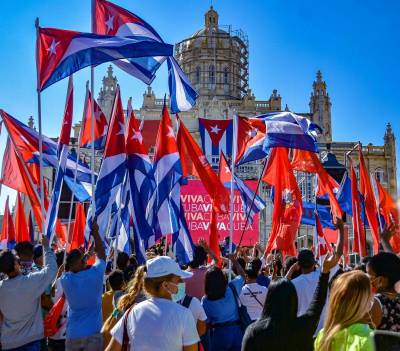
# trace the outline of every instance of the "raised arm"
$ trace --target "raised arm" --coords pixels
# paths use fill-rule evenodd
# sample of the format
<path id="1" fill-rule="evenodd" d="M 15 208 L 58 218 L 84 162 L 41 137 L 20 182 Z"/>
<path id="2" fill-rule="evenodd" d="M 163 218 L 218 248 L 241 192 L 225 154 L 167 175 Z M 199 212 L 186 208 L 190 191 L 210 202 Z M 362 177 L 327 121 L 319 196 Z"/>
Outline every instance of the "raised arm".
<path id="1" fill-rule="evenodd" d="M 228 257 L 229 259 L 232 263 L 232 267 L 234 267 L 237 273 L 245 279 L 245 272 L 242 267 L 238 262 L 236 259 L 236 255 L 234 254 L 229 254 Z"/>
<path id="2" fill-rule="evenodd" d="M 380 233 L 380 237 L 382 246 L 385 252 L 389 252 L 393 253 L 393 249 L 390 243 L 390 240 L 395 233 L 398 228 L 396 227 L 395 223 L 391 223 L 390 225 L 385 225 L 384 229 Z"/>
<path id="3" fill-rule="evenodd" d="M 94 249 L 97 257 L 102 260 L 106 260 L 106 255 L 102 239 L 100 236 L 99 231 L 99 226 L 98 226 L 96 218 L 94 218 L 92 226 L 92 234 L 94 241 L 94 245 L 95 245 Z"/>
<path id="4" fill-rule="evenodd" d="M 217 264 L 219 260 L 215 253 L 209 246 L 204 238 L 200 238 L 198 241 L 198 245 L 200 245 L 211 258 Z"/>
<path id="5" fill-rule="evenodd" d="M 39 296 L 52 284 L 56 277 L 57 271 L 58 269 L 56 259 L 54 252 L 50 249 L 49 241 L 47 237 L 43 235 L 41 241 L 43 249 L 44 255 L 44 264 L 43 269 L 37 272 L 31 273 L 28 280 L 29 284 L 29 288 L 35 295 Z"/>
<path id="6" fill-rule="evenodd" d="M 343 254 L 344 240 L 344 224 L 342 219 L 337 217 L 336 216 L 335 226 L 339 233 L 336 245 L 336 253 L 340 258 Z"/>

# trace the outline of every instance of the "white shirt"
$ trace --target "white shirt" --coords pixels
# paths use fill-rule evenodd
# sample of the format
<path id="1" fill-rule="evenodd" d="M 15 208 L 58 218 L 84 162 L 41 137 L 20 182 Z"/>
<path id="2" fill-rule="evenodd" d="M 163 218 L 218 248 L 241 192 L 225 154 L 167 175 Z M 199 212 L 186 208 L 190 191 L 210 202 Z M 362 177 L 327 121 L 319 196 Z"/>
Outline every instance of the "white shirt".
<path id="1" fill-rule="evenodd" d="M 306 312 L 310 305 L 313 299 L 314 293 L 318 284 L 319 278 L 321 272 L 319 268 L 314 271 L 306 274 L 302 274 L 298 277 L 292 280 L 292 282 L 296 289 L 298 300 L 298 307 L 297 316 L 301 316 Z M 321 314 L 320 320 L 317 328 L 317 332 L 322 329 L 325 318 L 326 312 L 326 308 L 327 304 L 326 303 Z M 335 275 L 339 268 L 337 264 L 330 272 L 329 280 Z"/>
<path id="2" fill-rule="evenodd" d="M 192 297 L 191 301 L 188 307 L 188 308 L 192 313 L 194 319 L 197 324 L 198 319 L 199 320 L 202 321 L 206 321 L 207 317 L 207 316 L 201 303 L 199 299 L 195 297 Z"/>
<path id="3" fill-rule="evenodd" d="M 127 328 L 130 344 L 130 350 L 151 351 L 182 351 L 183 346 L 187 346 L 195 344 L 200 341 L 193 316 L 190 310 L 170 300 L 161 298 L 151 298 L 136 305 L 130 312 L 127 319 Z M 123 340 L 125 313 L 124 315 L 111 330 L 111 334 L 122 346 Z"/>
<path id="4" fill-rule="evenodd" d="M 241 302 L 247 309 L 248 314 L 252 320 L 256 320 L 260 318 L 263 308 L 267 293 L 268 289 L 266 287 L 262 286 L 257 283 L 251 283 L 249 284 L 245 284 L 242 288 L 241 293 L 239 297 Z"/>

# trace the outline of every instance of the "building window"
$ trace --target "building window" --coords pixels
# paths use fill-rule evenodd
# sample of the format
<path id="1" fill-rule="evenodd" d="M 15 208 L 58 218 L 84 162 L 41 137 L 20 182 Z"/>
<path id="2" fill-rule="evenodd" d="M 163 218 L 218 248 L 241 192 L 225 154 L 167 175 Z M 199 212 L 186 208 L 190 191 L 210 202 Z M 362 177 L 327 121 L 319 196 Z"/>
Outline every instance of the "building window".
<path id="1" fill-rule="evenodd" d="M 384 175 L 384 170 L 382 168 L 379 168 L 375 169 L 375 176 L 377 180 L 381 183 L 384 183 L 385 182 Z"/>
<path id="2" fill-rule="evenodd" d="M 228 67 L 225 67 L 224 70 L 224 84 L 229 84 L 229 71 Z"/>
<path id="3" fill-rule="evenodd" d="M 201 74 L 201 70 L 199 66 L 196 68 L 196 84 L 200 84 L 200 81 L 201 77 L 200 79 Z"/>
<path id="4" fill-rule="evenodd" d="M 209 65 L 209 83 L 211 84 L 215 84 L 215 68 L 212 64 L 210 67 Z"/>

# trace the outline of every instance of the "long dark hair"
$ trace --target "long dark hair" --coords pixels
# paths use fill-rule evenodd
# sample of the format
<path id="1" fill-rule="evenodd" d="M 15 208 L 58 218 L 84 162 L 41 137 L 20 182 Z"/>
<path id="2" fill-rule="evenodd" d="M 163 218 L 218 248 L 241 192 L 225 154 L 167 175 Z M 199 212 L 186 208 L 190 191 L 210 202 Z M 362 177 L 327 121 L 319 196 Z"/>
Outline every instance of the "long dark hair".
<path id="1" fill-rule="evenodd" d="M 217 300 L 225 296 L 226 288 L 228 283 L 227 278 L 223 271 L 219 267 L 213 266 L 206 271 L 205 278 L 205 294 L 208 300 Z"/>
<path id="2" fill-rule="evenodd" d="M 262 319 L 269 319 L 274 322 L 291 322 L 296 319 L 298 306 L 298 300 L 296 290 L 292 282 L 286 278 L 279 278 L 279 279 L 272 281 L 269 286 L 262 314 Z"/>
<path id="3" fill-rule="evenodd" d="M 285 346 L 288 342 L 288 337 L 290 337 L 293 325 L 297 315 L 298 301 L 296 290 L 292 282 L 286 278 L 280 278 L 273 281 L 269 284 L 267 295 L 262 313 L 261 318 L 257 323 L 264 323 L 263 329 L 269 330 L 268 334 L 271 336 L 271 346 L 276 347 L 277 350 L 286 350 Z"/>

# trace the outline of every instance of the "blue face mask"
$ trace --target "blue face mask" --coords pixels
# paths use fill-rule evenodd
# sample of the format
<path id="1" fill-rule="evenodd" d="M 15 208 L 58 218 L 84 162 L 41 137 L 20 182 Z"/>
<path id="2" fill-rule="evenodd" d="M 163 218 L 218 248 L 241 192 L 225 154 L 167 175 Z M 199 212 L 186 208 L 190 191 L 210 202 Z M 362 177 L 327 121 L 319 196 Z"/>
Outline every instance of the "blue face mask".
<path id="1" fill-rule="evenodd" d="M 185 287 L 186 287 L 184 282 L 177 284 L 177 292 L 173 294 L 171 294 L 171 297 L 174 302 L 177 302 L 181 300 L 185 297 Z"/>

